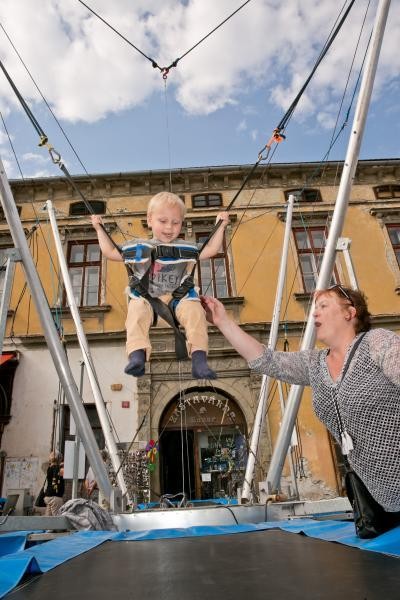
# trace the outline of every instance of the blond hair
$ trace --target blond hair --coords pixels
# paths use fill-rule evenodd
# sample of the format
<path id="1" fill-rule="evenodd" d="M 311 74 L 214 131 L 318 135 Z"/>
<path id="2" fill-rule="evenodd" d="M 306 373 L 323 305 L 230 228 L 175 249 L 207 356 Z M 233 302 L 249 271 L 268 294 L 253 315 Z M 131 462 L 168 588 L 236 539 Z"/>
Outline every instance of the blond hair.
<path id="1" fill-rule="evenodd" d="M 182 219 L 185 215 L 186 211 L 186 207 L 184 201 L 177 195 L 170 192 L 164 191 L 158 193 L 150 199 L 148 206 L 147 212 L 147 216 L 151 215 L 153 211 L 162 206 L 174 207 L 177 206 L 181 209 Z"/>

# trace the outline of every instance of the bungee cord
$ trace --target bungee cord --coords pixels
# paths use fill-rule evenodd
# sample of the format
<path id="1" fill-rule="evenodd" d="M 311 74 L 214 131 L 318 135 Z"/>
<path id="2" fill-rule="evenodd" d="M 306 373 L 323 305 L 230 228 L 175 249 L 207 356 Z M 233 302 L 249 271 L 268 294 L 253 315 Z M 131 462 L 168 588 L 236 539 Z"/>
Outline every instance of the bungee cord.
<path id="1" fill-rule="evenodd" d="M 86 168 L 75 149 L 66 132 L 62 126 L 59 120 L 55 114 L 46 98 L 39 87 L 29 69 L 8 33 L 0 21 L 0 27 L 7 38 L 9 42 L 20 61 L 41 97 L 44 103 L 61 131 L 75 156 L 82 168 L 88 177 L 90 176 Z"/>
<path id="2" fill-rule="evenodd" d="M 167 66 L 162 67 L 151 57 L 146 54 L 115 28 L 108 21 L 95 11 L 82 0 L 77 0 L 84 6 L 94 15 L 129 45 L 151 63 L 152 67 L 158 69 L 162 75 L 164 80 L 167 79 L 170 69 L 177 67 L 178 63 L 191 52 L 229 20 L 250 2 L 252 0 L 247 0 L 226 18 L 179 57 L 174 60 Z"/>
<path id="3" fill-rule="evenodd" d="M 130 264 L 125 262 L 125 266 L 128 276 L 129 286 L 135 288 L 150 304 L 154 312 L 162 318 L 172 327 L 175 339 L 175 344 L 178 360 L 187 359 L 187 352 L 185 336 L 180 328 L 174 312 L 170 307 L 162 302 L 159 298 L 155 298 L 150 295 L 146 286 L 136 275 L 134 269 Z M 4 73 L 26 114 L 39 135 L 40 140 L 39 145 L 47 147 L 53 163 L 58 165 L 61 170 L 72 187 L 81 199 L 89 214 L 95 214 L 94 210 L 81 191 L 70 174 L 67 168 L 61 159 L 61 155 L 49 142 L 47 136 L 36 119 L 1 61 L 0 62 L 0 67 Z M 103 223 L 100 226 L 112 245 L 123 258 L 123 254 L 122 250 L 107 231 Z"/>
<path id="4" fill-rule="evenodd" d="M 226 209 L 228 213 L 239 195 L 253 174 L 260 162 L 269 158 L 271 147 L 274 142 L 278 144 L 285 139 L 284 132 L 301 96 L 318 66 L 328 50 L 350 10 L 355 0 L 353 0 L 347 10 L 333 36 L 329 41 L 317 61 L 311 74 L 291 105 L 283 118 L 274 130 L 270 140 L 260 151 L 258 155 L 258 159 L 251 170 L 246 177 L 242 185 Z M 12 81 L 5 70 L 3 65 L 0 60 L 0 65 L 10 84 L 13 88 L 22 106 L 27 113 L 32 123 L 40 138 L 39 146 L 43 146 L 47 147 L 53 163 L 58 165 L 73 187 L 76 192 L 82 200 L 90 214 L 94 214 L 90 205 L 87 205 L 85 198 L 76 185 L 64 164 L 62 163 L 60 154 L 48 143 L 48 138 L 31 112 L 27 104 L 14 86 Z M 171 67 L 176 67 L 179 61 L 203 41 L 251 0 L 248 0 L 218 26 L 203 38 L 189 50 L 176 60 L 168 67 L 159 67 L 157 64 L 152 66 L 159 68 L 165 80 Z M 204 243 L 202 250 L 214 234 L 219 225 L 217 224 Z M 341 129 L 331 142 L 327 155 L 340 134 Z M 151 61 L 152 59 L 135 47 L 144 57 Z M 342 127 L 342 130 L 347 123 L 350 107 L 347 116 L 346 121 Z M 91 10 L 82 0 L 78 1 Z M 145 414 L 140 429 L 143 425 L 146 415 Z M 262 154 L 267 150 L 266 155 Z M 119 247 L 113 242 L 116 248 Z M 172 188 L 172 183 L 170 180 L 170 185 Z"/>
<path id="5" fill-rule="evenodd" d="M 273 143 L 281 143 L 286 137 L 284 133 L 287 127 L 288 123 L 294 112 L 301 98 L 319 66 L 332 44 L 348 16 L 355 0 L 351 0 L 349 5 L 336 26 L 331 31 L 309 75 L 288 109 L 274 130 L 270 139 L 260 150 L 258 155 L 259 159 L 266 159 L 268 156 Z M 263 153 L 267 151 L 265 157 Z M 344 11 L 342 6 L 342 8 L 340 12 Z"/>
<path id="6" fill-rule="evenodd" d="M 96 183 L 86 168 L 78 153 L 74 147 L 69 137 L 52 109 L 50 105 L 22 57 L 5 28 L 0 21 L 0 27 L 4 33 L 14 51 L 42 99 L 74 154 L 93 187 L 95 187 Z M 40 140 L 39 146 L 48 144 L 47 136 L 39 124 L 39 130 L 34 126 L 36 131 L 38 132 Z M 56 159 L 59 158 L 61 163 L 61 158 L 58 152 L 55 151 L 54 155 L 50 152 L 51 159 L 54 164 L 58 164 Z M 117 228 L 125 241 L 127 238 L 124 232 L 120 227 L 118 221 L 116 221 Z M 91 206 L 90 201 L 86 204 L 83 198 L 82 199 L 89 214 L 95 213 L 87 205 Z M 108 207 L 106 207 L 106 212 L 108 217 L 117 218 L 114 214 L 109 211 Z M 30 110 L 34 122 L 38 123 Z M 18 91 L 17 98 L 22 97 L 22 96 Z M 25 101 L 25 107 L 22 103 L 23 108 L 28 107 L 27 103 Z M 8 135 L 11 148 L 12 144 L 10 137 Z M 78 195 L 82 197 L 81 191 L 78 191 Z M 22 179 L 24 179 L 23 175 L 20 169 Z M 10 81 L 11 77 L 6 78 Z M 4 64 L 2 69 L 5 69 Z M 30 118 L 29 113 L 27 118 Z M 72 185 L 71 181 L 68 179 Z"/>
<path id="7" fill-rule="evenodd" d="M 334 30 L 330 35 L 322 50 L 310 75 L 276 128 L 274 130 L 269 142 L 259 151 L 257 160 L 245 178 L 242 184 L 230 203 L 225 209 L 228 213 L 239 195 L 256 169 L 260 162 L 266 160 L 270 153 L 273 142 L 280 143 L 284 139 L 283 131 L 287 124 L 308 84 L 320 63 L 328 50 L 348 15 L 355 0 L 351 0 L 350 4 L 345 13 Z M 49 144 L 47 136 L 34 116 L 6 70 L 2 62 L 0 60 L 0 66 L 32 124 L 38 133 L 40 140 L 39 146 L 46 146 L 54 163 L 58 165 L 76 192 L 83 202 L 89 213 L 93 214 L 92 208 L 78 187 L 73 180 L 61 158 L 60 154 Z M 220 226 L 221 222 L 219 222 L 214 227 L 202 245 L 200 252 L 202 251 Z M 119 247 L 108 233 L 103 226 L 103 229 L 116 249 L 121 252 Z M 187 279 L 187 285 L 193 279 L 197 264 L 195 265 L 190 275 Z M 247 4 L 251 0 L 248 0 L 223 22 L 216 29 Z M 82 4 L 92 12 L 94 12 L 81 0 L 77 0 Z M 146 58 L 151 61 L 153 60 L 135 47 Z M 180 57 L 187 55 L 197 44 Z M 267 149 L 266 155 L 262 154 Z M 100 18 L 107 24 L 104 19 Z M 100 17 L 96 12 L 96 16 Z"/>
<path id="8" fill-rule="evenodd" d="M 8 130 L 2 114 L 0 110 L 0 115 L 4 130 L 5 130 L 12 152 L 22 179 L 23 180 L 24 178 L 21 167 L 20 163 L 19 163 L 17 155 Z"/>

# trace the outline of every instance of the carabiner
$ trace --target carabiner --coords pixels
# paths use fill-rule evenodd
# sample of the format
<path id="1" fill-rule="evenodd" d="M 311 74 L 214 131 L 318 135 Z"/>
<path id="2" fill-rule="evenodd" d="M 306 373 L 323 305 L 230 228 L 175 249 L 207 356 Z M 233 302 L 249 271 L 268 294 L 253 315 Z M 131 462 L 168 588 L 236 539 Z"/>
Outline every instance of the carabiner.
<path id="1" fill-rule="evenodd" d="M 51 146 L 49 146 L 48 150 L 51 157 L 53 163 L 56 164 L 60 163 L 61 161 L 61 155 Z"/>

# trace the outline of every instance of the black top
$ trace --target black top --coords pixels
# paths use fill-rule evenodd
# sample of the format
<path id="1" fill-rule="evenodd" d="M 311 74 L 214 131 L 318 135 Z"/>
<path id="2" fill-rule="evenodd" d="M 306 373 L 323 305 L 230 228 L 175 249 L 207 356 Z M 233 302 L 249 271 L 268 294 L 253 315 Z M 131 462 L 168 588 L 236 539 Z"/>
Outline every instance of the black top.
<path id="1" fill-rule="evenodd" d="M 60 465 L 56 464 L 54 465 L 50 465 L 47 470 L 47 484 L 45 488 L 45 496 L 52 497 L 63 497 L 64 493 L 64 480 L 60 472 Z"/>

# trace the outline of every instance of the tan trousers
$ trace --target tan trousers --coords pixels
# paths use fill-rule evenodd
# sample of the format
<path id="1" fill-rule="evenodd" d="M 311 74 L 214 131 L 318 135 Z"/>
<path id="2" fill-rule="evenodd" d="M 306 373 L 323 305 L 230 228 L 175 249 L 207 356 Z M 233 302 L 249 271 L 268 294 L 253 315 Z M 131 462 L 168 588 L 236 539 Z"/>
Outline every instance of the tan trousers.
<path id="1" fill-rule="evenodd" d="M 58 514 L 59 510 L 64 503 L 63 499 L 62 497 L 50 496 L 52 497 L 45 496 L 44 501 L 46 505 L 45 515 L 48 516 L 54 516 Z"/>
<path id="2" fill-rule="evenodd" d="M 126 348 L 128 355 L 135 350 L 142 349 L 146 350 L 146 359 L 149 360 L 151 351 L 151 347 L 149 335 L 149 330 L 153 320 L 153 311 L 148 301 L 140 296 L 136 298 L 130 298 L 126 322 L 127 339 Z M 190 356 L 192 349 L 208 351 L 208 344 L 207 323 L 204 311 L 199 300 L 192 300 L 184 299 L 179 302 L 176 311 L 176 316 L 178 321 L 184 329 L 186 334 L 188 352 Z M 167 304 L 171 299 L 171 295 L 165 295 L 159 298 Z"/>

